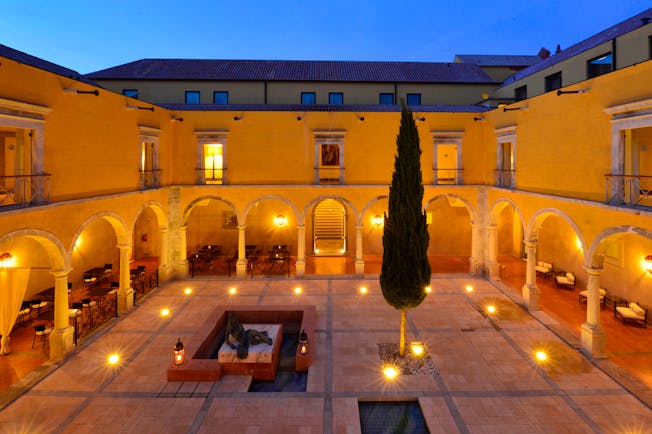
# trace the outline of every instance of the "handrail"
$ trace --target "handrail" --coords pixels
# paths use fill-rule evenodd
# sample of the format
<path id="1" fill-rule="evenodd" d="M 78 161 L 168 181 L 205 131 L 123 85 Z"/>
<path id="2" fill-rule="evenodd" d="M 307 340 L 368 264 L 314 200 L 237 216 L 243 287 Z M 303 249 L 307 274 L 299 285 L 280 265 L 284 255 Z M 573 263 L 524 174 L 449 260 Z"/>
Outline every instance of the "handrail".
<path id="1" fill-rule="evenodd" d="M 605 174 L 605 202 L 612 205 L 621 205 L 633 207 L 640 206 L 644 206 L 648 207 L 652 206 L 652 176 L 648 175 L 623 175 Z"/>
<path id="2" fill-rule="evenodd" d="M 14 206 L 27 207 L 51 202 L 50 201 L 50 174 L 28 174 L 24 175 L 14 175 L 0 176 L 0 207 L 7 207 Z"/>

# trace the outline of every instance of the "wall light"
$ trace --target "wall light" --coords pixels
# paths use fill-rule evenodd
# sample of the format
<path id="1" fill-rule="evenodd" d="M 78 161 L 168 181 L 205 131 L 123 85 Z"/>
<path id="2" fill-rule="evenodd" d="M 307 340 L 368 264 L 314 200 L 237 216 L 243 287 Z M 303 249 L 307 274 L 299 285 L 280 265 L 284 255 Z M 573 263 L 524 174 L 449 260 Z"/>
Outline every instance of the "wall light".
<path id="1" fill-rule="evenodd" d="M 427 119 L 424 117 L 417 117 L 414 119 L 418 122 L 423 122 Z"/>
<path id="2" fill-rule="evenodd" d="M 559 96 L 567 94 L 581 94 L 588 93 L 588 89 L 570 90 L 567 91 L 559 89 L 558 91 L 557 89 L 557 96 Z"/>
<path id="3" fill-rule="evenodd" d="M 372 225 L 378 228 L 384 225 L 384 217 L 378 214 L 377 214 L 373 216 L 371 220 L 372 221 Z"/>
<path id="4" fill-rule="evenodd" d="M 14 265 L 15 261 L 13 257 L 9 252 L 6 252 L 0 255 L 0 266 L 1 268 L 5 268 L 10 267 Z"/>
<path id="5" fill-rule="evenodd" d="M 243 118 L 240 116 L 234 116 L 233 119 L 235 121 L 239 121 Z"/>
<path id="6" fill-rule="evenodd" d="M 91 91 L 87 91 L 78 89 L 70 88 L 65 88 L 62 90 L 66 93 L 77 94 L 91 94 L 97 96 L 99 95 L 99 91 L 96 89 Z"/>
<path id="7" fill-rule="evenodd" d="M 296 119 L 297 121 L 301 121 L 303 119 L 302 116 L 297 116 Z"/>
<path id="8" fill-rule="evenodd" d="M 154 112 L 154 107 L 152 106 L 148 107 L 142 106 L 132 106 L 128 105 L 127 104 L 126 109 L 131 110 L 148 110 Z"/>
<path id="9" fill-rule="evenodd" d="M 644 259 L 644 267 L 647 272 L 651 274 L 652 274 L 652 255 L 647 255 Z"/>
<path id="10" fill-rule="evenodd" d="M 473 118 L 473 120 L 476 122 L 480 121 L 484 121 L 485 119 L 485 117 L 483 116 L 478 116 Z"/>
<path id="11" fill-rule="evenodd" d="M 185 351 L 184 346 L 179 337 L 178 341 L 173 348 L 174 365 L 178 366 L 183 364 L 185 360 Z"/>
<path id="12" fill-rule="evenodd" d="M 280 214 L 274 217 L 274 224 L 278 227 L 282 227 L 288 224 L 288 218 L 282 214 Z"/>
<path id="13" fill-rule="evenodd" d="M 365 117 L 363 116 L 359 116 L 358 119 L 360 122 L 364 122 L 365 121 Z"/>
<path id="14" fill-rule="evenodd" d="M 175 116 L 177 115 L 172 115 L 171 118 L 172 122 L 173 121 L 183 122 L 184 121 L 183 117 Z"/>

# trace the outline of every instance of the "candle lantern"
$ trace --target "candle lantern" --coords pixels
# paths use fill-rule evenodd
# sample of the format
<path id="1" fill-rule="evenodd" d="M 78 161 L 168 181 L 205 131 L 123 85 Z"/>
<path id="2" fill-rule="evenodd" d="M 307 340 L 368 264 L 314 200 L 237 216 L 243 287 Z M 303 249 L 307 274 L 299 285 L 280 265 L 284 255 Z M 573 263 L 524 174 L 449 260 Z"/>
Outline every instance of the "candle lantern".
<path id="1" fill-rule="evenodd" d="M 304 330 L 303 329 L 299 336 L 299 351 L 301 355 L 304 355 L 308 353 L 308 337 Z"/>
<path id="2" fill-rule="evenodd" d="M 174 365 L 178 366 L 183 364 L 185 360 L 185 353 L 184 346 L 180 339 L 180 337 L 175 345 L 173 350 L 174 360 Z"/>

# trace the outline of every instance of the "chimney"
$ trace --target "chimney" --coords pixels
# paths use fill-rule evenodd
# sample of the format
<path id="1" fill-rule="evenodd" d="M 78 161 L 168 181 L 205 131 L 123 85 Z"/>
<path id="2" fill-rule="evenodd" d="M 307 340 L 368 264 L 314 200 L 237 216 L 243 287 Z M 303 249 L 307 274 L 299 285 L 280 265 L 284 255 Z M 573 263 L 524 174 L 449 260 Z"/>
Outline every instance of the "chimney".
<path id="1" fill-rule="evenodd" d="M 544 47 L 542 47 L 539 51 L 537 55 L 539 58 L 544 59 L 548 58 L 550 55 L 550 51 L 548 50 Z"/>
<path id="2" fill-rule="evenodd" d="M 643 26 L 649 24 L 650 20 L 650 18 L 648 17 L 642 17 L 641 20 L 641 25 Z"/>
<path id="3" fill-rule="evenodd" d="M 560 45 L 561 44 L 557 44 L 556 51 L 555 49 L 555 54 L 557 54 L 561 52 L 562 51 Z"/>

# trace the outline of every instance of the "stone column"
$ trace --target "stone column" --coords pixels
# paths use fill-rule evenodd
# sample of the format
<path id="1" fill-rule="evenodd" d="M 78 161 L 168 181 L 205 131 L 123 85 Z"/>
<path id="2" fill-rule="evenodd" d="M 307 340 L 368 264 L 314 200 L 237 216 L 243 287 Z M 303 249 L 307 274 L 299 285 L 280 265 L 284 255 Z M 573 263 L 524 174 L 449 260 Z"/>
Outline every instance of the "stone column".
<path id="1" fill-rule="evenodd" d="M 535 271 L 536 257 L 536 251 L 537 241 L 524 241 L 527 259 L 526 272 L 526 282 L 522 289 L 522 294 L 526 305 L 530 311 L 540 310 L 540 291 L 536 284 L 536 275 Z"/>
<path id="2" fill-rule="evenodd" d="M 297 247 L 297 258 L 295 266 L 296 268 L 296 275 L 301 276 L 305 274 L 305 225 L 297 225 L 297 240 L 298 238 Z"/>
<path id="3" fill-rule="evenodd" d="M 355 273 L 359 275 L 364 275 L 364 269 L 365 263 L 363 257 L 362 229 L 364 225 L 356 225 L 356 239 L 355 262 Z"/>
<path id="4" fill-rule="evenodd" d="M 187 226 L 181 226 L 178 230 L 178 255 L 175 262 L 175 272 L 176 278 L 183 279 L 188 277 L 187 245 L 186 234 Z"/>
<path id="5" fill-rule="evenodd" d="M 246 245 L 245 234 L 246 225 L 238 225 L 238 257 L 236 265 L 236 273 L 237 277 L 246 277 L 247 275 Z"/>
<path id="6" fill-rule="evenodd" d="M 489 279 L 494 280 L 499 280 L 500 278 L 499 265 L 497 255 L 497 225 L 490 225 L 487 227 L 488 243 L 488 259 L 489 275 Z"/>
<path id="7" fill-rule="evenodd" d="M 130 271 L 129 264 L 130 244 L 119 244 L 118 247 L 120 251 L 120 277 L 119 282 L 120 284 L 117 295 L 118 299 L 118 313 L 124 313 L 133 307 L 134 301 L 134 292 L 130 285 Z"/>
<path id="8" fill-rule="evenodd" d="M 600 324 L 600 309 L 599 292 L 601 268 L 584 267 L 587 271 L 588 275 L 587 289 L 588 293 L 587 298 L 587 321 L 581 325 L 581 350 L 587 355 L 594 358 L 606 358 L 606 336 Z"/>
<path id="9" fill-rule="evenodd" d="M 53 270 L 49 272 L 54 276 L 55 281 L 54 302 L 54 330 L 49 334 L 50 352 L 50 359 L 58 361 L 62 360 L 64 355 L 74 347 L 74 327 L 70 325 L 68 314 L 68 277 L 70 270 Z"/>
<path id="10" fill-rule="evenodd" d="M 171 274 L 169 243 L 169 232 L 168 228 L 161 228 L 159 231 L 159 283 L 168 282 L 171 278 Z"/>
<path id="11" fill-rule="evenodd" d="M 470 274 L 474 276 L 483 276 L 483 267 L 481 255 L 481 225 L 476 223 L 472 223 L 472 249 L 470 261 Z"/>

